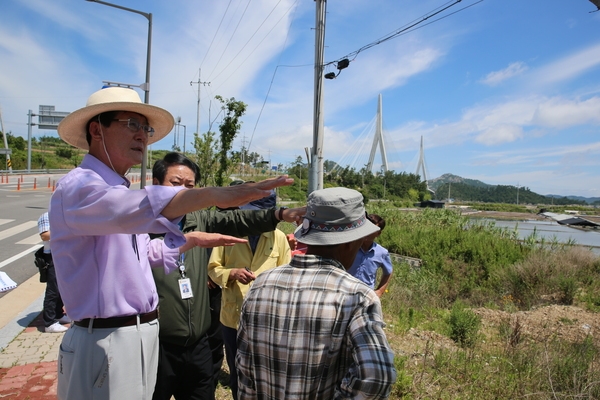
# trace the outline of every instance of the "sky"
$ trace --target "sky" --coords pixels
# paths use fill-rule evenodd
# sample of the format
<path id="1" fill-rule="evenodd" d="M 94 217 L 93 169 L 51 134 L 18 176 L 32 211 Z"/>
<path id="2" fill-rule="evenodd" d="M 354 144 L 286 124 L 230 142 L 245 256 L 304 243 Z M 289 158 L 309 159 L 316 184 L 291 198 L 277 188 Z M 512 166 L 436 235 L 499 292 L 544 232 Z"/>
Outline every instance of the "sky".
<path id="1" fill-rule="evenodd" d="M 325 72 L 339 73 L 335 79 L 324 80 L 324 158 L 359 170 L 367 164 L 375 133 L 378 96 L 382 97 L 383 135 L 390 171 L 416 173 L 422 137 L 428 179 L 448 173 L 494 185 L 524 186 L 537 193 L 600 197 L 600 14 L 589 0 L 463 0 L 459 2 L 440 0 L 328 0 L 325 31 Z M 153 14 L 149 103 L 168 109 L 182 124 L 151 149 L 171 149 L 175 143 L 191 151 L 195 132 L 216 131 L 222 116 L 216 95 L 241 101 L 248 105 L 233 149 L 249 148 L 274 164 L 291 165 L 313 142 L 315 35 L 315 0 L 114 0 L 115 4 Z M 57 111 L 71 112 L 84 106 L 88 96 L 108 81 L 139 84 L 145 80 L 148 21 L 144 16 L 84 0 L 2 0 L 0 19 L 0 106 L 4 131 L 27 138 L 29 109 L 36 113 L 40 105 L 54 105 Z M 33 128 L 33 137 L 56 136 L 56 131 Z M 350 65 L 338 72 L 337 61 L 349 56 Z M 382 158 L 377 151 L 373 171 L 381 171 Z M 446 10 L 425 20 L 425 16 L 449 6 Z M 393 36 L 414 23 L 416 27 Z"/>

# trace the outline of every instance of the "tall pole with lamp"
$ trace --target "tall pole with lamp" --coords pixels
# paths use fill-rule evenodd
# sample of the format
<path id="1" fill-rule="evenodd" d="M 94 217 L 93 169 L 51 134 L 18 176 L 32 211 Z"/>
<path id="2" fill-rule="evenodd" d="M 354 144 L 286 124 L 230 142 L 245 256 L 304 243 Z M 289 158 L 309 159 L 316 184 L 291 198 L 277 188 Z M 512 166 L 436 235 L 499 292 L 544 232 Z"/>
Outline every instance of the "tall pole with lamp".
<path id="1" fill-rule="evenodd" d="M 326 0 L 315 0 L 316 6 L 315 41 L 314 92 L 313 127 L 313 145 L 310 150 L 309 165 L 308 188 L 308 194 L 323 187 L 323 176 L 322 172 L 323 160 L 323 132 L 324 128 L 323 111 L 323 103 L 324 97 L 323 90 L 324 52 L 325 28 Z"/>
<path id="2" fill-rule="evenodd" d="M 105 5 L 111 7 L 134 13 L 144 16 L 148 21 L 148 34 L 147 47 L 146 70 L 146 75 L 144 84 L 140 85 L 140 86 L 145 93 L 144 99 L 144 103 L 149 104 L 150 80 L 150 71 L 151 49 L 152 27 L 152 13 L 148 13 L 133 9 L 114 4 L 99 0 L 85 0 L 87 1 Z M 146 177 L 148 150 L 147 146 L 145 146 L 141 167 L 140 184 L 140 189 L 145 188 Z"/>

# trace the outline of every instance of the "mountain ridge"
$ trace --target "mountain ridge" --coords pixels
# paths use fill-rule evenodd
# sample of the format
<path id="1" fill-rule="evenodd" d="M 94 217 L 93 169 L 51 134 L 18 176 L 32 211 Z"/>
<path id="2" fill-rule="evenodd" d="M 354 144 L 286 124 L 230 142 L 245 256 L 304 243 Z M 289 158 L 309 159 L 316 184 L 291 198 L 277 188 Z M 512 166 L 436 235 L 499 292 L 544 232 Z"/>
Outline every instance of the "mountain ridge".
<path id="1" fill-rule="evenodd" d="M 493 185 L 477 180 L 466 178 L 449 173 L 446 173 L 434 179 L 428 180 L 428 187 L 437 192 L 440 187 L 450 184 L 449 188 L 451 192 L 452 184 L 462 184 L 484 189 L 488 189 L 495 188 L 499 186 L 512 186 L 510 185 Z M 592 204 L 596 202 L 600 202 L 600 197 L 587 197 L 571 195 L 564 196 L 552 194 L 545 195 L 539 195 L 542 196 L 552 198 L 565 198 L 578 201 L 583 201 L 589 204 Z M 437 198 L 445 196 L 439 194 Z M 522 188 L 528 190 L 528 188 Z"/>

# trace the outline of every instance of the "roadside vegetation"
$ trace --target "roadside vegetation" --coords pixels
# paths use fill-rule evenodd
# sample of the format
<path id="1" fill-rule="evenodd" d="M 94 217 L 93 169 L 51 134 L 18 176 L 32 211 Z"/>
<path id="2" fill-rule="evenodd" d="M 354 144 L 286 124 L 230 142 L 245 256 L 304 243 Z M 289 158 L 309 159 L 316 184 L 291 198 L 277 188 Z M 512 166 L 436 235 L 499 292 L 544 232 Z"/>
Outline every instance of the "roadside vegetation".
<path id="1" fill-rule="evenodd" d="M 578 338 L 556 336 L 549 331 L 535 332 L 520 321 L 518 314 L 554 304 L 573 306 L 595 313 L 600 312 L 600 259 L 588 250 L 567 244 L 539 241 L 537 237 L 520 242 L 514 232 L 500 229 L 491 224 L 471 224 L 468 219 L 448 210 L 426 210 L 421 213 L 409 213 L 370 205 L 370 210 L 386 217 L 388 223 L 380 238 L 380 243 L 392 252 L 422 259 L 424 264 L 418 269 L 403 263 L 396 264 L 392 283 L 381 302 L 388 327 L 390 344 L 397 349 L 403 349 L 402 343 L 411 332 L 436 333 L 411 353 L 397 351 L 396 362 L 399 374 L 391 399 L 517 399 L 565 399 L 569 398 L 600 399 L 600 339 L 591 332 Z M 483 309 L 503 311 L 504 318 L 495 326 L 483 332 L 479 310 Z M 436 346 L 436 337 L 451 340 L 455 346 Z M 565 324 L 579 324 L 574 310 L 569 320 L 560 321 Z"/>
<path id="2" fill-rule="evenodd" d="M 600 293 L 600 259 L 587 249 L 576 246 L 531 238 L 520 242 L 515 232 L 495 227 L 493 223 L 476 223 L 450 210 L 425 209 L 421 212 L 401 211 L 388 205 L 370 202 L 367 210 L 385 216 L 388 225 L 377 241 L 393 253 L 422 259 L 421 267 L 411 267 L 407 262 L 396 262 L 392 281 L 382 301 L 388 339 L 395 350 L 398 376 L 390 399 L 600 399 L 600 339 L 594 329 L 599 329 Z M 551 327 L 551 320 L 538 319 L 535 326 L 530 322 L 525 322 L 524 315 L 535 312 L 547 317 L 547 307 L 569 307 L 566 316 L 559 319 L 558 324 L 580 331 L 580 335 L 558 335 Z M 596 322 L 588 325 L 581 322 L 579 313 L 589 313 Z M 497 317 L 493 325 L 483 317 L 489 313 Z M 290 224 L 282 224 L 282 229 L 289 233 L 295 228 Z"/>

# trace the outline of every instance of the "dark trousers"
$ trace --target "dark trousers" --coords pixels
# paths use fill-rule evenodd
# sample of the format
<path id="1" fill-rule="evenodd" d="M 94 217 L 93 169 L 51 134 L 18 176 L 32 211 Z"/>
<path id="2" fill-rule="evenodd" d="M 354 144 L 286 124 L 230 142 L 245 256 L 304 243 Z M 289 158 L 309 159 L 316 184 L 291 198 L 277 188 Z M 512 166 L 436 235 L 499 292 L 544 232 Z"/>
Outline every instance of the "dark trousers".
<path id="1" fill-rule="evenodd" d="M 178 400 L 192 399 L 215 400 L 215 393 L 212 376 L 212 358 L 206 335 L 204 336 L 191 346 L 180 346 L 160 341 L 159 348 L 159 358 L 156 387 L 153 396 L 153 400 L 170 400 L 172 395 Z"/>
<path id="2" fill-rule="evenodd" d="M 58 287 L 54 265 L 50 263 L 47 269 L 47 278 L 45 294 L 43 304 L 43 310 L 42 314 L 45 327 L 48 327 L 55 323 L 64 316 L 63 307 L 63 302 L 60 295 Z M 45 254 L 44 256 L 52 257 L 49 255 Z"/>
<path id="3" fill-rule="evenodd" d="M 213 368 L 213 381 L 216 389 L 224 357 L 222 332 L 220 320 L 221 300 L 221 288 L 217 286 L 215 289 L 209 289 L 211 324 L 207 332 L 209 346 L 212 354 Z"/>
<path id="4" fill-rule="evenodd" d="M 223 338 L 225 346 L 225 350 L 226 358 L 229 368 L 230 372 L 230 387 L 232 391 L 233 399 L 237 399 L 238 380 L 237 374 L 237 370 L 235 364 L 235 358 L 237 351 L 237 330 L 233 328 L 222 326 Z"/>

